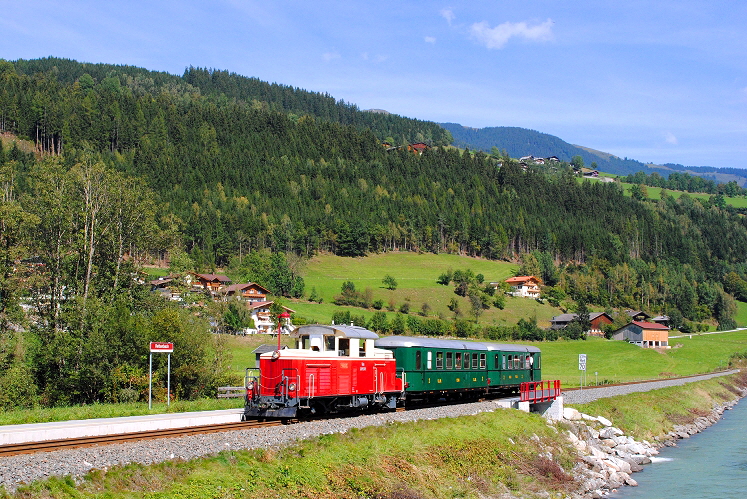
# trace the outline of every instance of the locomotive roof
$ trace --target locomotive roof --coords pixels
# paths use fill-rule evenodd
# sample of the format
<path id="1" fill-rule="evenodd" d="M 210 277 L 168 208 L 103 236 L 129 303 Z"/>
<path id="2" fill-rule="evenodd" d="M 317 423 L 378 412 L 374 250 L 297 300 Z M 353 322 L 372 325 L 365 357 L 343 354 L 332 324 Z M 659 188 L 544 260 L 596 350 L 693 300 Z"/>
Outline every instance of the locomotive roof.
<path id="1" fill-rule="evenodd" d="M 305 334 L 311 334 L 332 335 L 349 338 L 368 339 L 376 339 L 380 337 L 377 334 L 369 330 L 362 327 L 350 325 L 331 325 L 314 324 L 301 326 L 292 331 L 290 337 L 298 337 Z"/>
<path id="2" fill-rule="evenodd" d="M 393 337 L 380 338 L 375 342 L 375 346 L 379 348 L 394 347 L 418 347 L 433 348 L 494 351 L 495 350 L 521 352 L 540 352 L 539 348 L 531 346 L 507 344 L 488 343 L 469 341 L 400 336 L 391 336 Z"/>

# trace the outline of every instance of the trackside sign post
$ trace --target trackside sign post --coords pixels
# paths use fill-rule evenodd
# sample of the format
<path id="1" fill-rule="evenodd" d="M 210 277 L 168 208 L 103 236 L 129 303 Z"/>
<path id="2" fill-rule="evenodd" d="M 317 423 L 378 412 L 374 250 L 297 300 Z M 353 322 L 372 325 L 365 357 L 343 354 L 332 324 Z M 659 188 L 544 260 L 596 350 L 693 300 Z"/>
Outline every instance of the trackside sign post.
<path id="1" fill-rule="evenodd" d="M 153 353 L 168 353 L 167 370 L 167 406 L 170 406 L 170 357 L 173 352 L 173 343 L 169 342 L 150 342 L 149 369 L 149 409 L 152 409 L 152 365 Z"/>
<path id="2" fill-rule="evenodd" d="M 586 374 L 587 366 L 586 368 L 587 358 L 586 354 L 579 354 L 579 369 L 581 372 L 581 376 L 580 385 L 581 389 L 582 389 L 584 385 L 584 381 Z"/>

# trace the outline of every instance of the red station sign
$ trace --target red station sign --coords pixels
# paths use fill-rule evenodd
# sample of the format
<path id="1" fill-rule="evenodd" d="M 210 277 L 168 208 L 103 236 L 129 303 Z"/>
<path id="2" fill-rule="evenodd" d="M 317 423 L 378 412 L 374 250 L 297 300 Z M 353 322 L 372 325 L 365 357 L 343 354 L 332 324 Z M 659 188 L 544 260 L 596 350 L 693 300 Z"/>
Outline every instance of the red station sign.
<path id="1" fill-rule="evenodd" d="M 150 353 L 173 353 L 173 343 L 169 342 L 150 342 Z"/>

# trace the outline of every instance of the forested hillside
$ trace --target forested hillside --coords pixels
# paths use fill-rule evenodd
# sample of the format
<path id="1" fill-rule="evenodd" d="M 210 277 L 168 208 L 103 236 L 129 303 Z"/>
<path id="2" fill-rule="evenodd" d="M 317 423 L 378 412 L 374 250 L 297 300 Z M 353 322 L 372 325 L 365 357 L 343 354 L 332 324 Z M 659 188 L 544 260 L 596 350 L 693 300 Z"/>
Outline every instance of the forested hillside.
<path id="1" fill-rule="evenodd" d="M 168 254 L 184 270 L 211 270 L 236 264 L 236 255 L 265 251 L 306 257 L 323 250 L 347 257 L 392 250 L 458 253 L 483 258 L 522 261 L 522 271 L 541 276 L 551 295 L 603 307 L 643 308 L 669 314 L 678 325 L 707 320 L 733 325 L 734 301 L 729 293 L 747 297 L 747 222 L 716 199 L 703 202 L 685 196 L 654 201 L 630 199 L 615 183 L 578 182 L 567 162 L 552 170 L 537 166 L 524 170 L 511 157 L 465 152 L 443 146 L 451 137 L 434 123 L 358 110 L 333 98 L 218 71 L 189 68 L 182 77 L 122 66 L 81 64 L 60 58 L 34 61 L 0 62 L 0 131 L 31 141 L 37 152 L 28 154 L 13 146 L 0 150 L 0 258 L 2 265 L 0 317 L 6 329 L 0 369 L 0 379 L 16 388 L 31 387 L 50 403 L 117 399 L 137 375 L 143 342 L 157 330 L 198 339 L 199 319 L 157 301 L 134 284 L 139 264 Z M 224 373 L 210 351 L 195 345 L 193 355 L 178 366 L 177 385 L 185 398 L 213 385 Z M 31 304 L 35 318 L 31 338 L 14 332 L 10 326 L 25 323 L 20 304 Z M 434 145 L 421 155 L 403 148 L 386 150 L 383 140 L 403 144 L 424 140 Z M 109 341 L 124 343 L 115 350 L 101 348 Z M 123 368 L 113 381 L 114 365 Z"/>

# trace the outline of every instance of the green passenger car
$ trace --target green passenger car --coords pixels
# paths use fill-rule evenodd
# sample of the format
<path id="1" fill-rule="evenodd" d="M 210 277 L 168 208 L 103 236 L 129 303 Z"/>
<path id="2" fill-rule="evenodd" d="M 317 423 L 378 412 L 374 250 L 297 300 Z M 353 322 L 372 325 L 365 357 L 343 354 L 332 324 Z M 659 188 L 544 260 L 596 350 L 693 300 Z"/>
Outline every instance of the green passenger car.
<path id="1" fill-rule="evenodd" d="M 520 382 L 541 380 L 541 354 L 538 348 L 530 346 L 425 338 L 394 336 L 376 340 L 375 347 L 392 350 L 397 364 L 397 368 L 405 382 L 407 399 L 462 398 L 466 395 L 476 395 L 501 392 L 512 393 L 518 392 Z"/>

